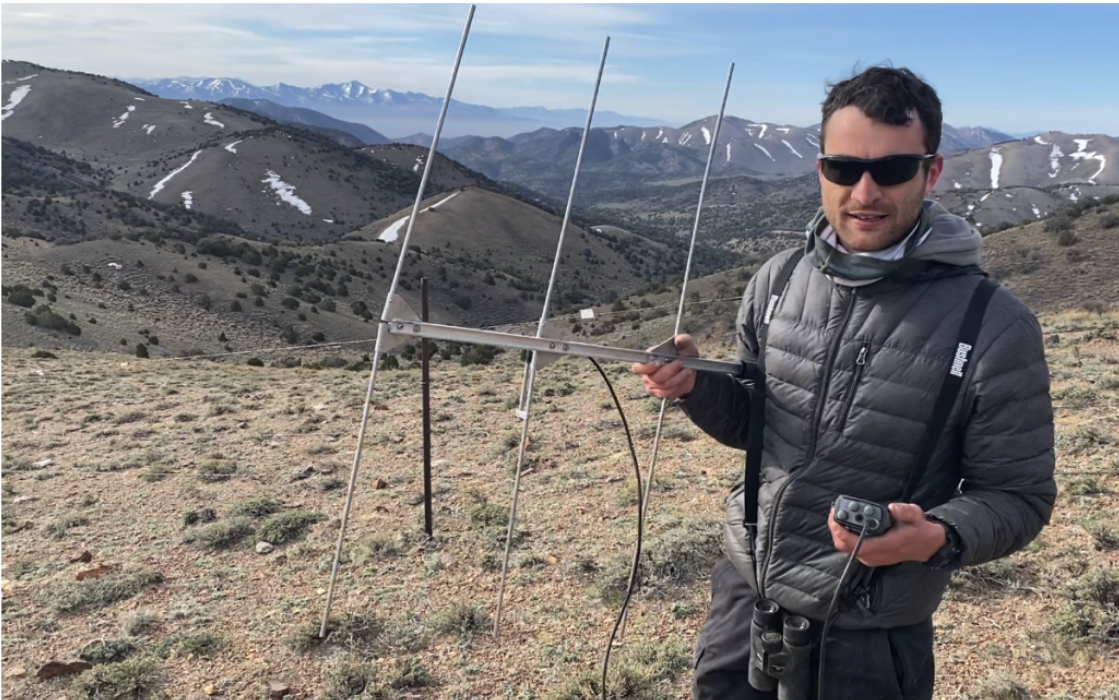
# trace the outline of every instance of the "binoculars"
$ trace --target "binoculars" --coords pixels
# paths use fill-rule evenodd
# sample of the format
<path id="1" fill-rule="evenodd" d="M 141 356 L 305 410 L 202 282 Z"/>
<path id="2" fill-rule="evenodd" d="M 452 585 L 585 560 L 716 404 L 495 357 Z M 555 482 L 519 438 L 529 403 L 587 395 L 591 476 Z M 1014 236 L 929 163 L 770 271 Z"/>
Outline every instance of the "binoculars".
<path id="1" fill-rule="evenodd" d="M 782 620 L 782 610 L 774 601 L 760 600 L 755 603 L 751 628 L 751 655 L 748 677 L 751 687 L 760 691 L 777 691 L 779 700 L 808 700 L 810 691 L 810 665 L 812 644 L 809 619 L 798 615 L 785 615 Z"/>

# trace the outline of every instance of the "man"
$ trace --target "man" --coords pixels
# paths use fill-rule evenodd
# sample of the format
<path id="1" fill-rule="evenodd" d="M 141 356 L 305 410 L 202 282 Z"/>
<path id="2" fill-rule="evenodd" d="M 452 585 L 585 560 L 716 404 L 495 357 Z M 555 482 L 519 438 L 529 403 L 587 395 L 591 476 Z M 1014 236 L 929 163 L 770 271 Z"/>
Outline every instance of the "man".
<path id="1" fill-rule="evenodd" d="M 740 482 L 727 501 L 727 556 L 711 573 L 711 609 L 695 653 L 694 698 L 776 698 L 776 692 L 756 690 L 749 684 L 750 626 L 755 602 L 763 598 L 812 621 L 811 697 L 816 698 L 821 629 L 857 536 L 837 524 L 830 506 L 840 494 L 889 505 L 893 528 L 863 542 L 828 631 L 822 697 L 841 700 L 931 699 L 934 679 L 932 618 L 954 569 L 995 560 L 1027 546 L 1048 522 L 1055 498 L 1052 408 L 1041 331 L 1035 318 L 1014 295 L 994 288 L 974 345 L 960 363 L 957 341 L 969 301 L 985 275 L 979 268 L 981 237 L 964 221 L 926 198 L 941 174 L 941 106 L 935 91 L 906 69 L 875 67 L 831 87 L 823 106 L 818 168 L 823 208 L 809 225 L 803 259 L 786 250 L 763 265 L 747 286 L 737 319 L 739 360 L 757 361 L 760 328 L 765 325 L 764 427 L 756 526 L 745 527 L 744 485 Z M 752 382 L 687 369 L 676 362 L 633 365 L 652 395 L 675 400 L 696 425 L 726 446 L 747 449 Z M 964 379 L 945 426 L 908 502 L 900 502 L 944 378 L 955 359 Z M 675 337 L 678 355 L 699 356 L 690 336 Z M 796 264 L 782 289 L 775 279 L 785 264 Z"/>

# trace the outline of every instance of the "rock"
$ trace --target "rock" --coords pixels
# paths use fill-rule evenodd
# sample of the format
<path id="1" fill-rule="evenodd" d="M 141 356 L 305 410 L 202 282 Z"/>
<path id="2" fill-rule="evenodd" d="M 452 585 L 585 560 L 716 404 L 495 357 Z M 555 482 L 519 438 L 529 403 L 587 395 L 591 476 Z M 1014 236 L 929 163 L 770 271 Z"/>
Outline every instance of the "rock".
<path id="1" fill-rule="evenodd" d="M 276 681 L 270 681 L 268 685 L 269 696 L 270 700 L 280 700 L 291 693 L 291 690 L 289 685 L 285 683 Z"/>
<path id="2" fill-rule="evenodd" d="M 44 468 L 53 464 L 53 459 L 49 458 L 45 458 L 35 462 L 34 466 L 40 468 Z"/>
<path id="3" fill-rule="evenodd" d="M 278 565 L 282 565 L 287 563 L 288 559 L 287 555 L 281 554 L 274 558 L 273 562 Z"/>
<path id="4" fill-rule="evenodd" d="M 208 696 L 212 696 L 217 694 L 218 692 L 214 684 L 213 683 L 209 683 L 203 686 L 203 692 Z"/>
<path id="5" fill-rule="evenodd" d="M 303 467 L 294 469 L 290 477 L 292 481 L 300 480 L 308 478 L 314 473 L 314 468 L 311 464 Z"/>
<path id="6" fill-rule="evenodd" d="M 52 661 L 47 663 L 36 672 L 36 677 L 41 680 L 45 680 L 58 677 L 78 674 L 86 670 L 92 669 L 92 664 L 82 661 L 62 662 L 56 661 Z"/>
<path id="7" fill-rule="evenodd" d="M 274 547 L 272 544 L 265 541 L 257 542 L 256 548 L 256 552 L 260 554 L 267 554 L 273 551 Z"/>
<path id="8" fill-rule="evenodd" d="M 70 563 L 88 563 L 92 561 L 93 555 L 88 551 L 83 551 L 81 554 L 69 560 Z"/>
<path id="9" fill-rule="evenodd" d="M 76 576 L 76 580 L 81 581 L 91 579 L 99 578 L 110 572 L 115 568 L 113 565 L 105 564 L 101 564 L 91 569 L 88 569 L 78 572 Z"/>
<path id="10" fill-rule="evenodd" d="M 376 490 L 380 490 L 384 489 L 388 487 L 388 483 L 385 480 L 377 478 L 373 483 L 373 488 Z"/>
<path id="11" fill-rule="evenodd" d="M 26 676 L 26 669 L 22 667 L 10 667 L 6 676 L 13 678 L 20 678 Z"/>
<path id="12" fill-rule="evenodd" d="M 1060 336 L 1056 334 L 1048 336 L 1048 344 L 1054 346 L 1059 345 L 1060 341 Z"/>

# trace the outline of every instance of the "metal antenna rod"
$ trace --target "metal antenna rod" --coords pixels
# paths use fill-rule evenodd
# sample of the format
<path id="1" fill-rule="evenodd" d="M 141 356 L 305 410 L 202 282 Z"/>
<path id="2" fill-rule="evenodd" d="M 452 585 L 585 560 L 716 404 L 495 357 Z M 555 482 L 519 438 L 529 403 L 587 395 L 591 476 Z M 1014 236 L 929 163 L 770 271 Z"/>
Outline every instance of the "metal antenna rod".
<path id="1" fill-rule="evenodd" d="M 505 549 L 494 624 L 494 637 L 498 637 L 503 603 L 503 598 L 513 534 L 515 529 L 519 495 L 519 486 L 528 434 L 533 385 L 537 366 L 538 355 L 534 352 L 527 369 L 523 393 L 523 426 L 519 449 Z M 557 276 L 565 234 L 570 218 L 579 174 L 589 134 L 611 38 L 606 37 L 585 126 L 582 135 L 573 177 L 552 269 L 536 337 L 541 339 L 549 315 L 550 303 Z"/>
<path id="2" fill-rule="evenodd" d="M 694 250 L 699 227 L 706 189 L 718 141 L 726 105 L 733 76 L 734 63 L 730 63 L 721 105 L 710 144 L 709 152 L 702 180 L 689 248 L 685 271 L 679 300 L 678 309 L 674 330 L 673 338 L 680 333 L 688 283 L 692 266 Z M 644 528 L 658 452 L 668 400 L 662 399 L 652 450 L 651 459 L 644 487 L 641 512 L 639 517 Z M 624 636 L 626 618 L 623 618 L 620 636 Z"/>
<path id="3" fill-rule="evenodd" d="M 428 180 L 436 158 L 436 151 L 469 33 L 476 6 L 471 4 L 461 38 L 447 90 L 440 112 L 419 188 L 400 249 L 398 263 L 391 282 L 378 331 L 356 449 L 343 512 L 319 636 L 325 638 L 334 589 L 344 540 L 345 531 L 352 504 L 357 475 L 361 460 L 363 443 L 368 421 L 373 389 L 382 348 L 388 334 L 386 325 L 389 305 L 395 295 L 405 262 L 409 242 Z"/>
<path id="4" fill-rule="evenodd" d="M 734 70 L 734 64 L 731 62 L 727 77 L 720 109 L 711 139 L 709 152 L 701 185 L 684 277 L 680 295 L 673 337 L 680 333 L 688 283 L 692 265 L 695 246 L 704 202 L 705 192 L 713 162 Z M 641 517 L 644 522 L 649 502 L 649 496 L 654 475 L 658 450 L 667 403 L 667 399 L 662 399 L 659 417 L 652 450 L 652 455 L 645 487 Z"/>

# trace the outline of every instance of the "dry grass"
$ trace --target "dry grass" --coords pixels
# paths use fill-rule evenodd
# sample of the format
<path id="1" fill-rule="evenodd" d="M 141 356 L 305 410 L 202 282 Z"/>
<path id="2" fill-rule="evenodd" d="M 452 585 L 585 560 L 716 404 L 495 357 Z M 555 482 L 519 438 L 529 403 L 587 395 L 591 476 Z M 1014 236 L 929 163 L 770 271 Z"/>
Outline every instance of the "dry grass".
<path id="1" fill-rule="evenodd" d="M 259 697 L 267 681 L 284 681 L 301 697 L 342 697 L 359 685 L 369 697 L 466 698 L 489 697 L 581 698 L 598 691 L 601 659 L 628 571 L 636 529 L 632 466 L 625 439 L 597 372 L 586 362 L 561 361 L 540 372 L 552 395 L 536 397 L 499 640 L 491 636 L 520 425 L 511 406 L 519 391 L 521 366 L 512 352 L 486 368 L 441 361 L 433 369 L 435 537 L 423 535 L 418 371 L 404 370 L 384 374 L 366 441 L 335 591 L 329 640 L 317 640 L 345 491 L 318 484 L 346 480 L 367 376 L 339 369 L 255 368 L 192 360 L 158 364 L 60 350 L 53 361 L 31 359 L 31 350 L 3 350 L 4 667 L 103 652 L 97 667 L 71 682 L 5 677 L 5 694 L 24 698 L 202 696 L 204 685 L 224 678 L 223 697 Z M 1116 640 L 1119 633 L 1119 551 L 1111 547 L 1119 504 L 1119 348 L 1112 338 L 1119 316 L 1080 311 L 1043 317 L 1057 407 L 1059 500 L 1052 522 L 1036 543 L 1005 561 L 960 572 L 937 616 L 937 698 L 1017 698 L 1018 686 L 1034 698 L 1102 699 L 1119 687 Z M 625 643 L 615 650 L 609 690 L 617 698 L 686 698 L 689 692 L 688 658 L 709 606 L 707 574 L 721 547 L 723 502 L 741 456 L 712 442 L 674 410 L 667 415 L 643 556 L 641 590 L 631 604 Z M 624 366 L 607 366 L 636 435 L 648 434 L 658 415 Z M 69 559 L 84 549 L 117 568 L 101 579 L 76 582 Z M 250 544 L 261 539 L 280 545 L 271 554 L 259 555 Z M 291 472 L 312 462 L 314 477 L 292 482 Z M 668 318 L 643 323 L 641 332 L 661 333 Z M 645 462 L 652 439 L 636 437 L 638 457 Z M 725 357 L 730 347 L 706 343 L 711 355 Z M 136 648 L 115 662 L 121 640 Z M 637 653 L 646 644 L 668 651 Z M 991 669 L 1012 675 L 987 680 Z"/>

